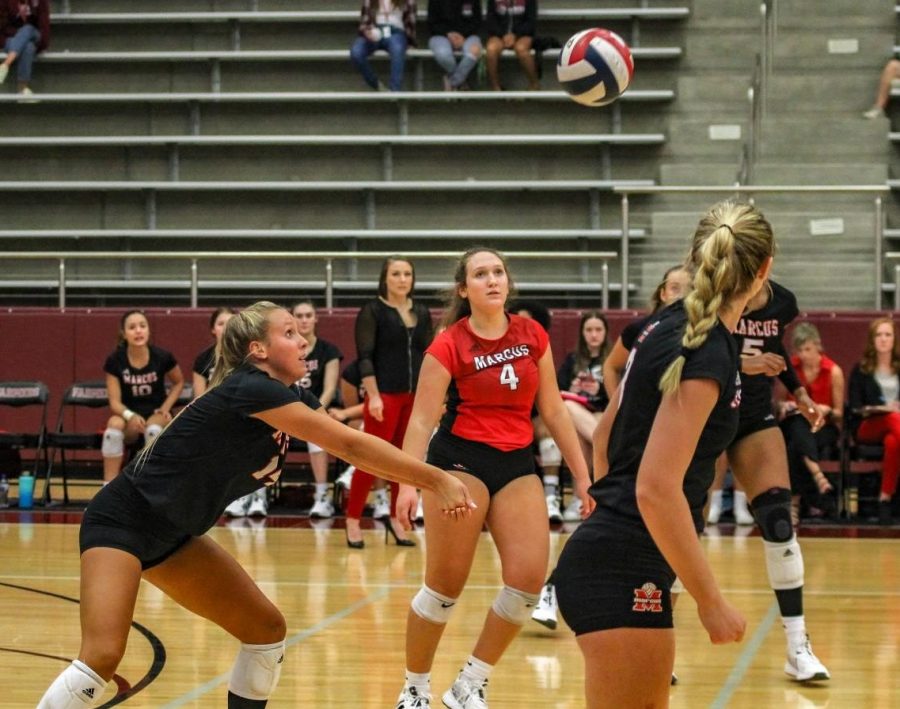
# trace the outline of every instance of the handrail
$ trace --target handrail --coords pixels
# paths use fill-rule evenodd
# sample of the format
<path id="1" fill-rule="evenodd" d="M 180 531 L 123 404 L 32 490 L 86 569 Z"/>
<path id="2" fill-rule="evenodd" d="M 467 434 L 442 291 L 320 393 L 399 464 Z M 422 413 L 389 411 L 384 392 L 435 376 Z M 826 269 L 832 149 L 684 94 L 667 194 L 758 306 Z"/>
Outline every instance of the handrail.
<path id="1" fill-rule="evenodd" d="M 883 195 L 890 191 L 890 185 L 763 185 L 649 186 L 631 187 L 623 185 L 614 186 L 611 191 L 621 195 L 622 221 L 623 234 L 627 234 L 630 221 L 630 194 L 693 194 L 712 193 L 745 194 L 768 193 L 814 193 L 875 194 L 874 205 L 875 224 L 874 239 L 875 262 L 874 267 L 876 284 L 880 284 L 883 264 L 884 228 Z M 623 284 L 628 284 L 629 260 L 628 240 L 623 238 L 621 250 L 621 279 Z M 882 294 L 880 285 L 875 292 L 875 309 L 882 309 Z M 628 288 L 623 286 L 621 304 L 622 310 L 628 307 Z"/>
<path id="2" fill-rule="evenodd" d="M 199 262 L 204 259 L 217 260 L 323 260 L 325 264 L 325 291 L 326 307 L 333 307 L 334 295 L 333 262 L 337 260 L 382 259 L 395 255 L 396 251 L 369 251 L 365 252 L 327 251 L 306 252 L 290 251 L 273 251 L 269 252 L 249 251 L 220 252 L 216 251 L 172 252 L 115 252 L 111 251 L 39 253 L 35 252 L 13 251 L 3 253 L 4 260 L 58 260 L 59 268 L 58 285 L 59 307 L 64 308 L 66 304 L 66 263 L 71 260 L 188 260 L 190 264 L 190 307 L 197 308 L 199 297 Z M 507 259 L 542 260 L 602 260 L 601 295 L 603 309 L 609 309 L 609 277 L 608 262 L 617 258 L 618 254 L 611 251 L 544 251 L 522 252 L 509 251 L 503 253 Z M 457 259 L 461 253 L 457 251 L 429 251 L 425 252 L 403 252 L 403 255 L 413 260 L 438 259 Z M 622 287 L 627 290 L 627 283 Z"/>

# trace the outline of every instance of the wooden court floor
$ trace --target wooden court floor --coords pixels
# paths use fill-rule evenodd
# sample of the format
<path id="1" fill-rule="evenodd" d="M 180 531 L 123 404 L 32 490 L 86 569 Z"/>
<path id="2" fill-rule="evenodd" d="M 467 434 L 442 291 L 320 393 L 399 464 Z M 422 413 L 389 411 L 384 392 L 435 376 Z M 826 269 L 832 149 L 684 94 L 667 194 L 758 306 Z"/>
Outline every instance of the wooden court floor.
<path id="1" fill-rule="evenodd" d="M 807 571 L 806 612 L 814 649 L 832 672 L 831 682 L 811 687 L 790 682 L 782 672 L 784 641 L 772 593 L 767 587 L 760 539 L 723 534 L 703 541 L 726 595 L 744 611 L 750 623 L 742 645 L 712 647 L 697 619 L 693 600 L 684 596 L 676 611 L 679 684 L 671 689 L 672 707 L 887 708 L 900 706 L 900 541 L 894 538 L 804 538 L 803 545 Z M 278 527 L 273 517 L 267 522 L 234 521 L 210 534 L 236 556 L 283 611 L 288 621 L 288 647 L 281 681 L 268 707 L 340 707 L 393 708 L 404 673 L 403 636 L 407 604 L 421 582 L 423 547 L 408 550 L 386 545 L 379 530 L 366 531 L 366 550 L 347 550 L 342 530 L 323 522 L 320 528 Z M 43 691 L 79 648 L 77 514 L 25 518 L 10 513 L 0 523 L 0 666 L 5 681 L 0 707 L 34 707 Z M 135 623 L 115 687 L 107 690 L 104 706 L 151 707 L 223 707 L 228 672 L 237 646 L 223 631 L 179 608 L 151 586 L 144 583 L 136 610 Z M 550 632 L 530 622 L 492 674 L 488 696 L 491 708 L 583 707 L 581 659 L 571 633 L 565 628 Z M 470 651 L 484 615 L 498 589 L 499 562 L 489 537 L 485 535 L 467 588 L 446 631 L 433 672 L 433 689 L 442 693 Z M 567 535 L 552 534 L 554 559 Z"/>

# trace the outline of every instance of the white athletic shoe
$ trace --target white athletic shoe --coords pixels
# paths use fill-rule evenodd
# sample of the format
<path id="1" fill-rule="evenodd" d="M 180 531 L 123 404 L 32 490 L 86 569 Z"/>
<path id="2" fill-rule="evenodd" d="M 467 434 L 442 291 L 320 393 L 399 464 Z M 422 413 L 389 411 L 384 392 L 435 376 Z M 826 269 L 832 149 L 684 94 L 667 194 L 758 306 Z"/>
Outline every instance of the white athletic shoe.
<path id="1" fill-rule="evenodd" d="M 415 686 L 405 685 L 399 696 L 395 709 L 430 709 L 431 694 L 419 694 Z"/>
<path id="2" fill-rule="evenodd" d="M 737 525 L 755 525 L 755 520 L 749 509 L 745 492 L 735 491 L 734 496 L 733 510 L 735 521 Z"/>
<path id="3" fill-rule="evenodd" d="M 582 518 L 582 503 L 579 497 L 575 496 L 570 502 L 563 513 L 562 516 L 563 521 L 571 522 L 580 521 Z"/>
<path id="4" fill-rule="evenodd" d="M 549 522 L 562 522 L 562 514 L 560 508 L 558 497 L 554 494 L 550 494 L 545 497 L 547 507 Z"/>
<path id="5" fill-rule="evenodd" d="M 540 595 L 538 604 L 533 612 L 531 617 L 535 621 L 551 630 L 555 630 L 558 624 L 557 609 L 558 608 L 555 588 L 553 584 L 548 583 L 543 587 Z"/>
<path id="6" fill-rule="evenodd" d="M 237 499 L 230 503 L 225 509 L 223 513 L 225 516 L 234 518 L 246 516 L 249 503 L 252 494 Z"/>
<path id="7" fill-rule="evenodd" d="M 314 504 L 310 510 L 309 516 L 313 518 L 320 518 L 324 519 L 331 518 L 334 513 L 334 508 L 332 503 L 329 499 L 326 492 L 315 498 Z"/>
<path id="8" fill-rule="evenodd" d="M 424 523 L 424 512 L 422 498 L 420 494 L 418 501 L 417 507 L 415 515 L 415 521 Z"/>
<path id="9" fill-rule="evenodd" d="M 797 646 L 788 648 L 787 660 L 784 666 L 785 673 L 797 681 L 804 682 L 830 679 L 830 674 L 825 666 L 813 653 L 807 636 L 805 640 Z"/>
<path id="10" fill-rule="evenodd" d="M 487 681 L 480 685 L 470 682 L 460 674 L 452 686 L 444 693 L 442 700 L 446 707 L 450 709 L 488 709 L 485 696 L 485 692 Z"/>
<path id="11" fill-rule="evenodd" d="M 248 508 L 247 509 L 247 516 L 252 517 L 263 517 L 267 516 L 267 506 L 268 508 L 266 488 L 263 488 L 252 493 Z"/>
<path id="12" fill-rule="evenodd" d="M 4 83 L 8 75 L 9 71 L 9 66 L 5 64 L 0 64 L 0 84 Z"/>
<path id="13" fill-rule="evenodd" d="M 375 502 L 372 515 L 374 519 L 383 519 L 391 516 L 390 503 L 388 499 L 387 491 L 384 487 L 375 491 Z"/>
<path id="14" fill-rule="evenodd" d="M 352 478 L 356 468 L 350 464 L 338 477 L 335 482 L 336 485 L 342 487 L 346 490 L 349 490 L 352 482 Z"/>
<path id="15" fill-rule="evenodd" d="M 886 115 L 883 109 L 879 106 L 874 106 L 867 110 L 862 114 L 864 118 L 871 120 L 882 117 Z"/>

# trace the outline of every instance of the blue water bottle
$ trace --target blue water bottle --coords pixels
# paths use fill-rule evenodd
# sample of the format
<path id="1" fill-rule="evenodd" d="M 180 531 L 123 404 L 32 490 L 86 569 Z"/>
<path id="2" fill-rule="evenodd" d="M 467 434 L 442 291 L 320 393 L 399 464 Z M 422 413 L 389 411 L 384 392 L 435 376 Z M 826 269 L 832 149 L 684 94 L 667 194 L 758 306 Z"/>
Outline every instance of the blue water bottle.
<path id="1" fill-rule="evenodd" d="M 29 509 L 33 507 L 33 498 L 35 478 L 28 472 L 22 472 L 18 480 L 19 503 L 18 505 L 20 509 Z"/>

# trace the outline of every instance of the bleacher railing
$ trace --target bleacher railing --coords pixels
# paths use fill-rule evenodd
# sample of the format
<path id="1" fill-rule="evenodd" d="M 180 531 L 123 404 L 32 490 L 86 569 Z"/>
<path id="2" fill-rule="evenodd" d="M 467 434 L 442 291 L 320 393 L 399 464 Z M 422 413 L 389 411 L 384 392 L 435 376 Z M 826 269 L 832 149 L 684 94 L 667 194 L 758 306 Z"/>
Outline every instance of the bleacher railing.
<path id="1" fill-rule="evenodd" d="M 630 222 L 630 195 L 638 194 L 651 195 L 674 194 L 703 194 L 730 195 L 752 199 L 753 194 L 789 194 L 793 193 L 820 194 L 874 194 L 874 261 L 873 268 L 876 286 L 874 308 L 878 310 L 882 309 L 882 276 L 885 265 L 884 260 L 884 222 L 883 195 L 891 190 L 887 185 L 815 185 L 793 186 L 767 185 L 735 185 L 731 186 L 657 186 L 635 187 L 617 186 L 613 188 L 613 192 L 621 195 L 622 233 L 627 235 Z M 628 283 L 630 261 L 629 244 L 627 239 L 623 239 L 621 249 L 621 280 L 623 284 Z M 622 289 L 621 308 L 627 310 L 629 294 L 627 287 Z M 698 209 L 698 219 L 709 205 L 703 204 Z M 889 252 L 895 258 L 900 258 L 900 252 Z M 895 294 L 895 302 L 899 298 Z"/>
<path id="2" fill-rule="evenodd" d="M 58 261 L 58 304 L 60 308 L 66 307 L 67 283 L 66 269 L 69 261 L 80 260 L 119 261 L 125 262 L 151 260 L 187 261 L 189 266 L 189 277 L 188 281 L 168 279 L 166 285 L 172 287 L 184 286 L 190 293 L 190 308 L 199 308 L 199 294 L 202 286 L 216 287 L 222 285 L 222 281 L 202 282 L 200 278 L 200 264 L 204 261 L 242 261 L 259 260 L 322 261 L 324 278 L 321 282 L 327 308 L 333 308 L 335 287 L 334 261 L 379 260 L 396 255 L 397 251 L 359 252 L 272 252 L 247 251 L 241 252 L 74 252 L 49 253 L 29 252 L 3 252 L 4 260 Z M 601 279 L 599 289 L 604 310 L 609 309 L 609 261 L 616 259 L 619 255 L 610 251 L 545 251 L 522 252 L 507 251 L 503 253 L 508 260 L 545 261 L 550 260 L 601 261 Z M 460 251 L 441 251 L 413 252 L 405 251 L 401 254 L 413 261 L 443 259 L 451 262 L 460 256 Z M 121 284 L 140 285 L 141 279 L 121 280 Z M 4 281 L 0 279 L 0 287 L 5 286 Z M 233 280 L 239 286 L 242 280 Z"/>

